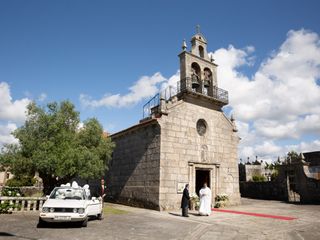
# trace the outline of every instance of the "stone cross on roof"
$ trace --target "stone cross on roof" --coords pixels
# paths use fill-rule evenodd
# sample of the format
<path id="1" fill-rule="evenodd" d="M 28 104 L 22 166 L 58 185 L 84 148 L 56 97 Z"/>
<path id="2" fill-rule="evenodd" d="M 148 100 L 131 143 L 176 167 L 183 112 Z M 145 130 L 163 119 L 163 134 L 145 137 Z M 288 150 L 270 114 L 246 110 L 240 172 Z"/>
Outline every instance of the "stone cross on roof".
<path id="1" fill-rule="evenodd" d="M 200 34 L 200 27 L 199 23 L 196 27 L 196 33 L 199 34 Z"/>

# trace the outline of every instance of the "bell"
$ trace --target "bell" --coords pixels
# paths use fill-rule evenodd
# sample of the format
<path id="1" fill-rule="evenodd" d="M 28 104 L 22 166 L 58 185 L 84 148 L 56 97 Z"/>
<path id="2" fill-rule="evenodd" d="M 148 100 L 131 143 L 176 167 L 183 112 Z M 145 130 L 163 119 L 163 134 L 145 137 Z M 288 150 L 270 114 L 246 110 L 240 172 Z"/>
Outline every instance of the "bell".
<path id="1" fill-rule="evenodd" d="M 200 85 L 196 78 L 192 78 L 192 88 L 198 88 Z"/>
<path id="2" fill-rule="evenodd" d="M 208 80 L 204 80 L 204 87 L 207 88 L 210 86 L 210 82 Z"/>

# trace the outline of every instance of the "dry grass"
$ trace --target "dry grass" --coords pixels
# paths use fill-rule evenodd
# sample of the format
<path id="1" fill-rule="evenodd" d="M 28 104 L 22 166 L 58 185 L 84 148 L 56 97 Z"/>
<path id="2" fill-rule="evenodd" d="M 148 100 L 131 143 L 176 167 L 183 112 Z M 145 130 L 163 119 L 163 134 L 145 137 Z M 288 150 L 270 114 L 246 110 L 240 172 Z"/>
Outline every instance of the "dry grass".
<path id="1" fill-rule="evenodd" d="M 104 205 L 104 214 L 107 215 L 117 215 L 126 214 L 130 212 L 124 210 L 118 209 L 114 207 L 106 205 L 105 207 Z"/>

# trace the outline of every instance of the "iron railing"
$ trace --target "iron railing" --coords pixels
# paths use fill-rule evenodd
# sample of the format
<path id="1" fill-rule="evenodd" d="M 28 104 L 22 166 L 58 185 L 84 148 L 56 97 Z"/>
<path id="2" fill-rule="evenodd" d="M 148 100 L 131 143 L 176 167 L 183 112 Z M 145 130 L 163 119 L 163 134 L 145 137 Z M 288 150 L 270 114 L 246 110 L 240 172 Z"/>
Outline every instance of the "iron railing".
<path id="1" fill-rule="evenodd" d="M 152 113 L 155 109 L 159 107 L 161 99 L 168 101 L 173 97 L 183 92 L 190 92 L 196 94 L 205 96 L 210 99 L 214 100 L 222 105 L 227 105 L 229 101 L 228 100 L 228 91 L 222 89 L 215 86 L 208 87 L 210 88 L 205 88 L 201 82 L 200 86 L 196 89 L 192 87 L 192 82 L 190 77 L 188 77 L 177 82 L 177 87 L 169 86 L 163 90 L 158 93 L 146 103 L 143 107 L 143 118 L 150 117 Z"/>

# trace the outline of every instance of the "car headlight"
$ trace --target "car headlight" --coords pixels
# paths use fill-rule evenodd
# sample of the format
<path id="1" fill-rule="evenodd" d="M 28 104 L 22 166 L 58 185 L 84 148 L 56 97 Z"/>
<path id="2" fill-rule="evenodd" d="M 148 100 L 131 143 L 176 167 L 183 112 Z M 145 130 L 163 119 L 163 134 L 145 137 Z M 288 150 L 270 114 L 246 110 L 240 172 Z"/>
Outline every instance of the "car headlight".
<path id="1" fill-rule="evenodd" d="M 42 212 L 47 213 L 49 211 L 48 207 L 43 207 L 42 210 Z"/>
<path id="2" fill-rule="evenodd" d="M 75 209 L 74 207 L 73 212 L 73 213 L 77 213 L 78 212 L 76 207 Z"/>
<path id="3" fill-rule="evenodd" d="M 51 208 L 49 209 L 52 214 L 54 212 L 54 208 Z"/>
<path id="4" fill-rule="evenodd" d="M 83 214 L 84 212 L 84 208 L 79 208 L 78 211 L 79 214 Z"/>

